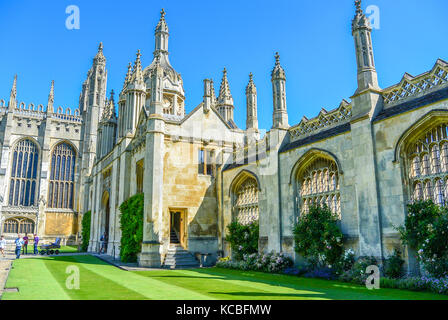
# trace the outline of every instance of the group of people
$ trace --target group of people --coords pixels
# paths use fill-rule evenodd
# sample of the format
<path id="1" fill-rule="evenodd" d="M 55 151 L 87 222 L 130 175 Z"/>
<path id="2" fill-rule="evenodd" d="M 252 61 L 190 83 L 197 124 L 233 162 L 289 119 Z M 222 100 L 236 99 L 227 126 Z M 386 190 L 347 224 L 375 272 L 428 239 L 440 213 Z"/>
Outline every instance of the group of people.
<path id="1" fill-rule="evenodd" d="M 28 254 L 28 247 L 29 241 L 33 240 L 34 254 L 38 254 L 38 248 L 39 238 L 36 233 L 35 235 L 34 233 L 33 238 L 30 237 L 29 238 L 27 232 L 23 238 L 19 233 L 18 235 L 14 242 L 15 244 L 15 250 L 16 258 L 19 259 L 21 254 Z M 3 235 L 0 238 L 0 252 L 5 258 L 6 241 Z"/>

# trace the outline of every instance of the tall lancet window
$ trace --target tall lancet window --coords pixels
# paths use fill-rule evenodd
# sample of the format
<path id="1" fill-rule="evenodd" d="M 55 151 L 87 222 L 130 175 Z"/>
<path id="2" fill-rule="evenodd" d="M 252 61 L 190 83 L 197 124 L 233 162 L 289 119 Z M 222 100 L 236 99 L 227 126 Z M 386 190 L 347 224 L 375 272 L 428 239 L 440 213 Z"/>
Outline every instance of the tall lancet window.
<path id="1" fill-rule="evenodd" d="M 406 159 L 408 176 L 410 180 L 409 184 L 411 188 L 410 192 L 411 200 L 433 200 L 436 204 L 445 205 L 448 195 L 448 123 L 443 123 L 425 131 L 421 134 L 409 144 L 406 150 Z"/>
<path id="2" fill-rule="evenodd" d="M 338 169 L 336 164 L 333 160 L 321 157 L 317 157 L 316 159 L 310 162 L 306 167 L 301 170 L 299 170 L 297 179 L 298 183 L 298 189 L 300 194 L 298 195 L 300 210 L 301 214 L 306 214 L 309 210 L 310 206 L 315 205 L 321 206 L 326 205 L 333 212 L 337 214 L 341 219 L 341 200 L 340 196 L 339 175 Z"/>
<path id="3" fill-rule="evenodd" d="M 37 146 L 34 142 L 29 139 L 23 139 L 14 148 L 12 153 L 11 176 L 9 190 L 9 206 L 33 206 L 37 205 L 38 181 L 38 174 L 39 154 Z"/>
<path id="4" fill-rule="evenodd" d="M 48 202 L 47 207 L 52 208 L 73 209 L 74 205 L 74 180 L 75 174 L 76 154 L 74 148 L 70 145 L 66 143 L 60 143 L 55 147 L 51 157 L 50 180 L 48 190 Z"/>
<path id="5" fill-rule="evenodd" d="M 249 175 L 243 174 L 244 176 L 240 178 L 239 182 L 234 189 L 234 199 L 233 208 L 234 216 L 239 223 L 244 224 L 248 224 L 255 221 L 258 221 L 259 217 L 259 188 L 256 179 Z"/>

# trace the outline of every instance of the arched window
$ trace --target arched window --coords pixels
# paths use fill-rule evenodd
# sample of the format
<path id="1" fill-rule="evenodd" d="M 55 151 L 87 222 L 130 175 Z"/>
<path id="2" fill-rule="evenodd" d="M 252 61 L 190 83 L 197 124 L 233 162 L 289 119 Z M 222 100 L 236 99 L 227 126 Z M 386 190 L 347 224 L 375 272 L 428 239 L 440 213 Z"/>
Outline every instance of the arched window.
<path id="1" fill-rule="evenodd" d="M 339 218 L 341 218 L 340 194 L 339 181 L 339 175 L 336 163 L 333 160 L 321 157 L 319 157 L 310 162 L 306 168 L 299 170 L 297 180 L 299 184 L 298 190 L 306 190 L 299 195 L 301 199 L 299 204 L 301 213 L 307 213 L 312 204 L 323 206 L 323 205 L 327 205 L 330 210 L 338 214 Z M 311 189 L 304 186 L 309 185 L 309 181 L 314 181 Z"/>
<path id="2" fill-rule="evenodd" d="M 234 191 L 234 201 L 233 210 L 236 218 L 239 223 L 243 224 L 247 224 L 251 222 L 259 220 L 259 208 L 258 203 L 259 193 L 258 184 L 255 178 L 248 176 L 241 182 L 237 185 Z"/>
<path id="3" fill-rule="evenodd" d="M 37 145 L 29 139 L 23 139 L 14 148 L 12 152 L 12 156 L 11 175 L 9 193 L 9 206 L 34 206 L 37 204 L 38 182 L 38 171 L 39 155 Z"/>
<path id="4" fill-rule="evenodd" d="M 74 148 L 67 143 L 60 143 L 55 148 L 52 154 L 51 161 L 50 176 L 48 198 L 48 207 L 51 208 L 73 209 L 74 203 L 74 182 L 75 172 L 76 156 Z"/>
<path id="5" fill-rule="evenodd" d="M 430 129 L 416 137 L 413 142 L 408 144 L 406 149 L 406 159 L 408 175 L 410 180 L 409 186 L 412 186 L 410 193 L 412 200 L 432 200 L 437 204 L 444 206 L 448 195 L 448 142 L 447 137 L 448 123 L 444 123 Z"/>
<path id="6" fill-rule="evenodd" d="M 35 225 L 34 223 L 35 222 L 30 219 L 24 218 L 12 218 L 5 220 L 3 227 L 3 233 L 15 233 L 13 234 L 22 233 L 34 233 L 34 229 Z"/>

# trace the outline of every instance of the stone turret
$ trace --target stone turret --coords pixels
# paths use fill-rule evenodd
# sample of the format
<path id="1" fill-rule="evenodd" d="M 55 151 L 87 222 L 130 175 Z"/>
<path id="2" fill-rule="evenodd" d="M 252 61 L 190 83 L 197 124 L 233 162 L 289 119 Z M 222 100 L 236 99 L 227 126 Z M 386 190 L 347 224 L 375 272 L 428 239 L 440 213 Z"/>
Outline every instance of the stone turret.
<path id="1" fill-rule="evenodd" d="M 361 0 L 355 0 L 356 9 L 356 13 L 352 23 L 352 34 L 354 38 L 355 44 L 357 64 L 357 73 L 358 87 L 356 93 L 358 93 L 368 89 L 380 90 L 378 84 L 377 73 L 375 67 L 374 56 L 372 44 L 371 33 L 372 29 L 369 20 L 363 12 L 361 5 Z"/>
<path id="2" fill-rule="evenodd" d="M 273 128 L 277 128 L 286 129 L 289 127 L 286 100 L 286 76 L 284 70 L 280 64 L 280 57 L 277 51 L 275 56 L 275 60 L 276 60 L 274 68 L 271 74 L 271 79 L 273 91 Z"/>

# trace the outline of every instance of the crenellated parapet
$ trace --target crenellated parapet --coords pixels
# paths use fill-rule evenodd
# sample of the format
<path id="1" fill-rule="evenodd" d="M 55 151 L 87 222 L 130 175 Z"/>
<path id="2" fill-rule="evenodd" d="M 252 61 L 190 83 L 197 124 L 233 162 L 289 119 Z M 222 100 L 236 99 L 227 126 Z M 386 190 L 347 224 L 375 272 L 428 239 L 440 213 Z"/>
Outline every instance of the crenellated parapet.
<path id="1" fill-rule="evenodd" d="M 384 106 L 387 108 L 402 102 L 406 100 L 411 99 L 448 86 L 448 64 L 446 61 L 439 59 L 431 70 L 415 77 L 407 73 L 405 73 L 401 81 L 397 84 L 383 90 Z"/>
<path id="2" fill-rule="evenodd" d="M 290 135 L 294 138 L 301 138 L 338 125 L 349 122 L 351 118 L 352 114 L 352 105 L 348 101 L 344 100 L 340 103 L 338 108 L 330 111 L 326 111 L 323 107 L 318 116 L 313 118 L 309 119 L 304 116 L 299 124 L 290 128 L 289 131 Z"/>

